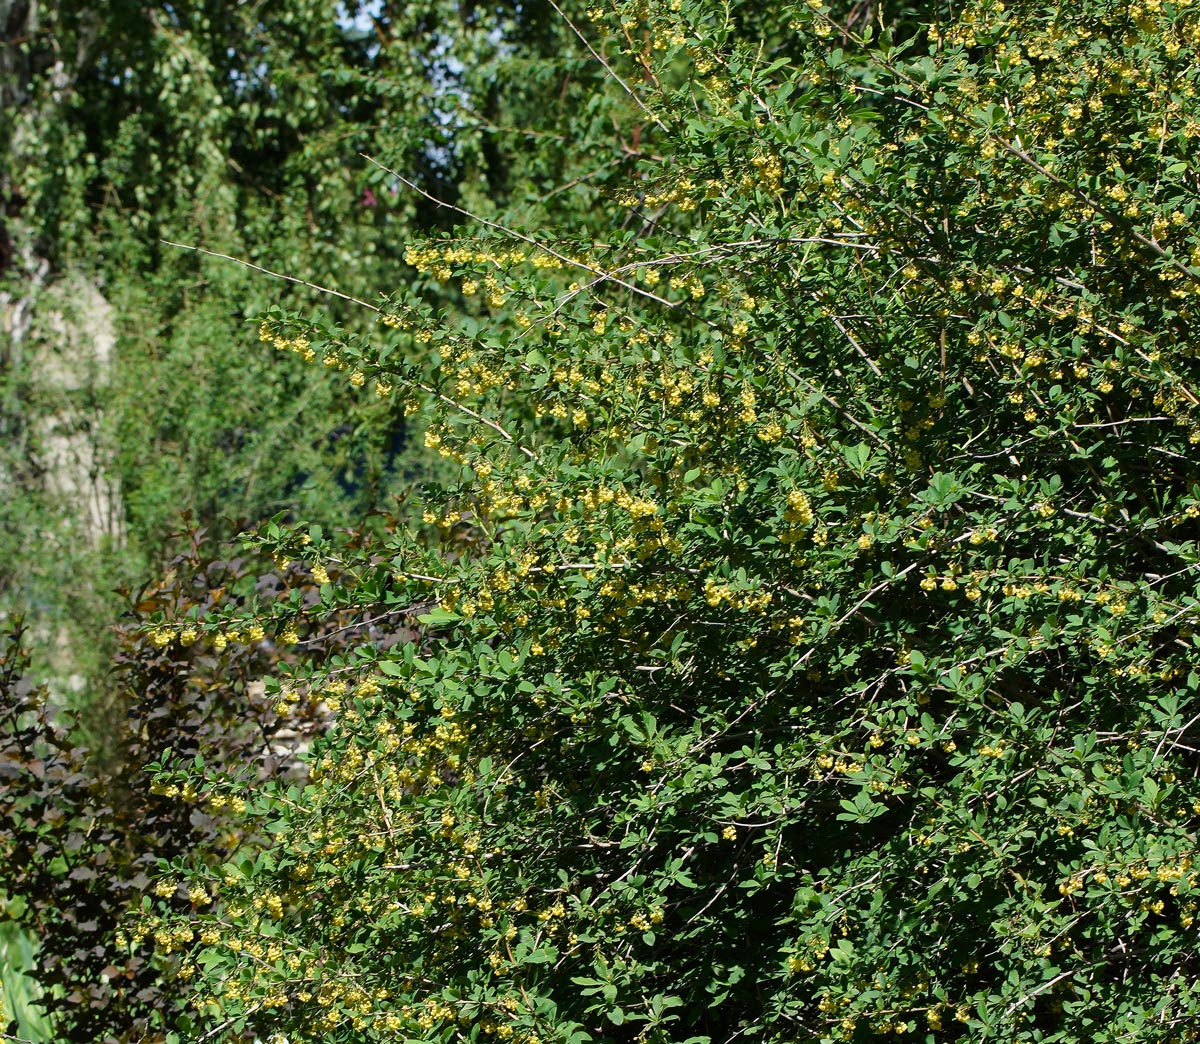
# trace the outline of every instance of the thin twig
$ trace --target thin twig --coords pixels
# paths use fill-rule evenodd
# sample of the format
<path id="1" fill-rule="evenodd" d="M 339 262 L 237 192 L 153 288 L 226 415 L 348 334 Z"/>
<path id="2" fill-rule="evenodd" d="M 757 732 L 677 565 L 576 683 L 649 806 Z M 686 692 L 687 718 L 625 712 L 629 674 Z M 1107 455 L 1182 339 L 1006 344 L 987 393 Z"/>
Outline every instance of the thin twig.
<path id="1" fill-rule="evenodd" d="M 802 384 L 836 409 L 842 417 L 857 427 L 885 448 L 891 449 L 888 442 L 875 430 L 853 416 L 845 408 L 822 389 L 808 381 L 795 371 L 790 369 L 786 372 L 793 379 Z"/>
<path id="2" fill-rule="evenodd" d="M 878 376 L 882 377 L 882 372 L 878 366 L 862 347 L 850 331 L 836 315 L 830 315 L 831 321 L 863 359 L 867 362 L 872 371 Z"/>
<path id="3" fill-rule="evenodd" d="M 216 1027 L 208 1033 L 196 1039 L 195 1044 L 201 1044 L 225 1032 L 241 1019 L 247 1018 L 258 1011 L 261 1005 L 255 1005 L 246 1011 L 230 1018 Z"/>
<path id="4" fill-rule="evenodd" d="M 338 634 L 355 628 L 371 626 L 383 620 L 396 615 L 412 616 L 437 606 L 436 600 L 418 603 L 386 612 L 374 617 L 354 622 L 297 643 L 299 645 L 307 645 L 326 641 Z"/>
<path id="5" fill-rule="evenodd" d="M 531 449 L 518 442 L 516 438 L 498 423 L 491 420 L 432 387 L 420 381 L 409 381 L 412 385 L 433 396 L 483 424 L 491 428 L 531 459 L 537 460 L 537 454 Z"/>
<path id="6" fill-rule="evenodd" d="M 273 271 L 244 259 L 193 245 L 185 244 L 164 240 L 159 241 L 164 245 L 191 251 L 230 261 L 267 275 L 316 290 L 321 293 L 340 298 L 378 313 L 380 308 L 360 299 L 333 289 L 290 275 Z"/>
<path id="7" fill-rule="evenodd" d="M 554 0 L 549 0 L 550 5 L 566 23 L 581 41 L 594 58 L 601 63 L 604 68 L 629 96 L 657 125 L 661 129 L 665 131 L 669 129 L 659 116 L 652 111 L 625 82 L 599 53 L 595 50 L 582 32 L 562 10 Z"/>
<path id="8" fill-rule="evenodd" d="M 1051 988 L 1062 980 L 1075 975 L 1082 971 L 1086 971 L 1099 966 L 1105 962 L 1096 960 L 1083 968 L 1066 970 L 1030 991 L 1009 1006 L 1004 1015 L 1005 1019 L 1012 1014 L 1018 1007 Z"/>
<path id="9" fill-rule="evenodd" d="M 632 292 L 675 310 L 679 305 L 628 282 L 609 272 L 565 255 L 542 243 L 520 232 L 488 219 L 434 196 L 417 184 L 366 154 L 362 154 L 364 159 L 383 170 L 411 189 L 439 207 L 448 209 L 469 219 L 526 243 L 568 265 L 591 273 L 600 281 L 610 281 Z"/>

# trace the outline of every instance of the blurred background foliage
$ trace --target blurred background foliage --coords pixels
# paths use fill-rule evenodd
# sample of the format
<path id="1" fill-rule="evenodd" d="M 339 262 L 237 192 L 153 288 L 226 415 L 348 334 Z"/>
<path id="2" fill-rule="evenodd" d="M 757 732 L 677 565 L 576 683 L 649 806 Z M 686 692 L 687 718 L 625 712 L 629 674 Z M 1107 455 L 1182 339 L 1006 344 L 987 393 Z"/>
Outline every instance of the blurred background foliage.
<path id="1" fill-rule="evenodd" d="M 34 667 L 88 704 L 99 699 L 118 587 L 148 574 L 171 554 L 170 537 L 187 517 L 219 542 L 247 523 L 284 511 L 338 526 L 358 521 L 421 474 L 423 463 L 406 449 L 399 403 L 365 401 L 353 388 L 278 362 L 246 321 L 269 305 L 323 310 L 352 329 L 374 320 L 368 311 L 230 261 L 167 244 L 201 247 L 373 302 L 412 279 L 402 257 L 412 234 L 452 225 L 461 215 L 397 184 L 363 153 L 404 174 L 435 198 L 486 213 L 514 206 L 552 226 L 566 214 L 587 214 L 596 189 L 637 158 L 637 143 L 616 136 L 592 68 L 563 43 L 570 30 L 546 4 L 332 4 L 315 0 L 156 3 L 5 0 L 0 6 L 0 84 L 6 116 L 0 122 L 0 288 L 5 327 L 0 349 L 0 474 L 9 493 L 0 501 L 0 610 L 30 615 L 41 652 Z M 74 462 L 114 504 L 100 526 L 86 525 L 75 484 L 56 481 L 57 439 L 83 459 Z M 434 306 L 463 309 L 458 293 L 434 287 Z M 95 339 L 108 336 L 116 347 L 97 365 Z"/>

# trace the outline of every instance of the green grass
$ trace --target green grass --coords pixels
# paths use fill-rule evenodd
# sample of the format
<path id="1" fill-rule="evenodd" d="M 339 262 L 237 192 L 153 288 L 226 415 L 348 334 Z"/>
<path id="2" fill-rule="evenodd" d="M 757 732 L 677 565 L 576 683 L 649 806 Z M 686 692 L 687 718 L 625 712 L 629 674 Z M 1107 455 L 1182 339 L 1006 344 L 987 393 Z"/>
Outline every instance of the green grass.
<path id="1" fill-rule="evenodd" d="M 41 1008 L 36 1006 L 39 993 L 35 982 L 22 973 L 32 966 L 36 957 L 37 946 L 34 940 L 13 923 L 0 923 L 0 991 L 2 991 L 4 1015 L 0 1023 L 0 1039 L 4 1039 L 6 1029 L 13 1029 L 19 1039 L 36 1042 L 51 1042 L 53 1038 L 50 1024 Z"/>

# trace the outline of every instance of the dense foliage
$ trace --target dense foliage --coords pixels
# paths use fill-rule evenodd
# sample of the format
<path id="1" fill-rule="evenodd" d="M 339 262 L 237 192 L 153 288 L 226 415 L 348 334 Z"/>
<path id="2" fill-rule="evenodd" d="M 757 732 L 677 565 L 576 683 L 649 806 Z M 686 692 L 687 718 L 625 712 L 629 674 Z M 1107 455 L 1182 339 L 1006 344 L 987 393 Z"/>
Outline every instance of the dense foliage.
<path id="1" fill-rule="evenodd" d="M 171 856 L 121 940 L 190 1001 L 176 1039 L 696 1042 L 827 1040 L 1168 1041 L 1194 1039 L 1200 1014 L 1197 958 L 1198 474 L 1196 157 L 1200 15 L 1189 3 L 970 4 L 892 14 L 871 5 L 640 2 L 562 13 L 568 74 L 524 83 L 550 97 L 587 69 L 590 101 L 560 115 L 550 103 L 524 110 L 531 139 L 579 134 L 611 173 L 572 210 L 480 205 L 482 221 L 404 244 L 416 277 L 387 296 L 370 331 L 283 307 L 266 312 L 261 338 L 348 376 L 350 385 L 398 402 L 455 475 L 387 518 L 369 545 L 314 526 L 271 522 L 246 542 L 265 572 L 285 567 L 320 591 L 307 600 L 296 584 L 154 614 L 146 638 L 157 649 L 226 647 L 259 632 L 312 654 L 285 658 L 265 681 L 280 721 L 330 717 L 301 778 L 249 779 L 233 765 L 164 754 L 154 767 L 154 792 L 229 823 L 234 842 Z M 325 648 L 331 620 L 376 621 L 419 614 L 420 638 Z M 435 192 L 397 165 L 401 192 Z"/>
<path id="2" fill-rule="evenodd" d="M 225 519 L 260 520 L 289 505 L 338 521 L 356 521 L 390 483 L 403 425 L 387 410 L 355 411 L 336 385 L 317 386 L 238 349 L 246 314 L 288 294 L 287 286 L 262 292 L 247 269 L 164 244 L 169 241 L 221 251 L 277 267 L 303 264 L 310 279 L 326 279 L 336 268 L 349 284 L 369 285 L 397 266 L 378 231 L 415 215 L 362 205 L 364 174 L 351 163 L 365 139 L 346 135 L 347 123 L 365 128 L 382 105 L 353 83 L 332 90 L 333 70 L 348 80 L 365 67 L 365 45 L 338 28 L 325 4 L 93 4 L 64 2 L 5 5 L 0 86 L 6 101 L 0 168 L 0 297 L 6 306 L 0 361 L 0 471 L 10 492 L 0 510 L 0 609 L 30 614 L 39 655 L 56 648 L 56 662 L 35 664 L 41 674 L 81 672 L 96 693 L 101 658 L 113 650 L 105 635 L 119 605 L 110 593 L 119 581 L 133 582 L 170 559 L 163 543 L 185 510 L 208 522 L 214 536 L 236 532 Z M 74 467 L 119 489 L 119 504 L 100 534 L 88 532 L 74 482 L 57 481 L 65 441 L 83 455 Z M 114 349 L 98 362 L 92 335 L 115 338 Z"/>

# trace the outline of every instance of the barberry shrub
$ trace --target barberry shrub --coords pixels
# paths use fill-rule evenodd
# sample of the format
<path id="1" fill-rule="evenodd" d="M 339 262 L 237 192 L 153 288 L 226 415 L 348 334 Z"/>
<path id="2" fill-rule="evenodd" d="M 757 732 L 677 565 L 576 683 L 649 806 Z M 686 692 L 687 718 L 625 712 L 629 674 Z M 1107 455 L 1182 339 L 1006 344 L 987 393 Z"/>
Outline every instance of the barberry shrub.
<path id="1" fill-rule="evenodd" d="M 381 303 L 377 335 L 354 337 L 314 316 L 269 312 L 263 337 L 303 347 L 366 391 L 398 396 L 457 478 L 397 511 L 369 553 L 320 530 L 273 524 L 249 540 L 263 555 L 300 561 L 320 586 L 320 601 L 263 597 L 186 622 L 155 621 L 158 642 L 195 627 L 200 641 L 257 625 L 314 652 L 265 681 L 283 713 L 332 714 L 301 779 L 267 785 L 164 762 L 155 784 L 240 806 L 246 844 L 223 862 L 175 858 L 130 930 L 192 993 L 181 1039 L 583 1042 L 881 1041 L 1155 1042 L 1194 1039 L 1200 1015 L 1197 939 L 1197 597 L 1200 239 L 1195 233 L 1200 11 L 1189 2 L 1039 4 L 982 0 L 891 15 L 882 7 L 643 0 L 562 13 L 580 36 L 572 61 L 597 68 L 619 133 L 595 150 L 637 150 L 631 176 L 552 231 L 496 215 L 408 250 L 417 278 Z M 321 621 L 333 614 L 364 621 L 420 614 L 421 639 L 321 654 Z M 434 284 L 461 291 L 464 310 L 438 313 L 421 296 Z"/>

